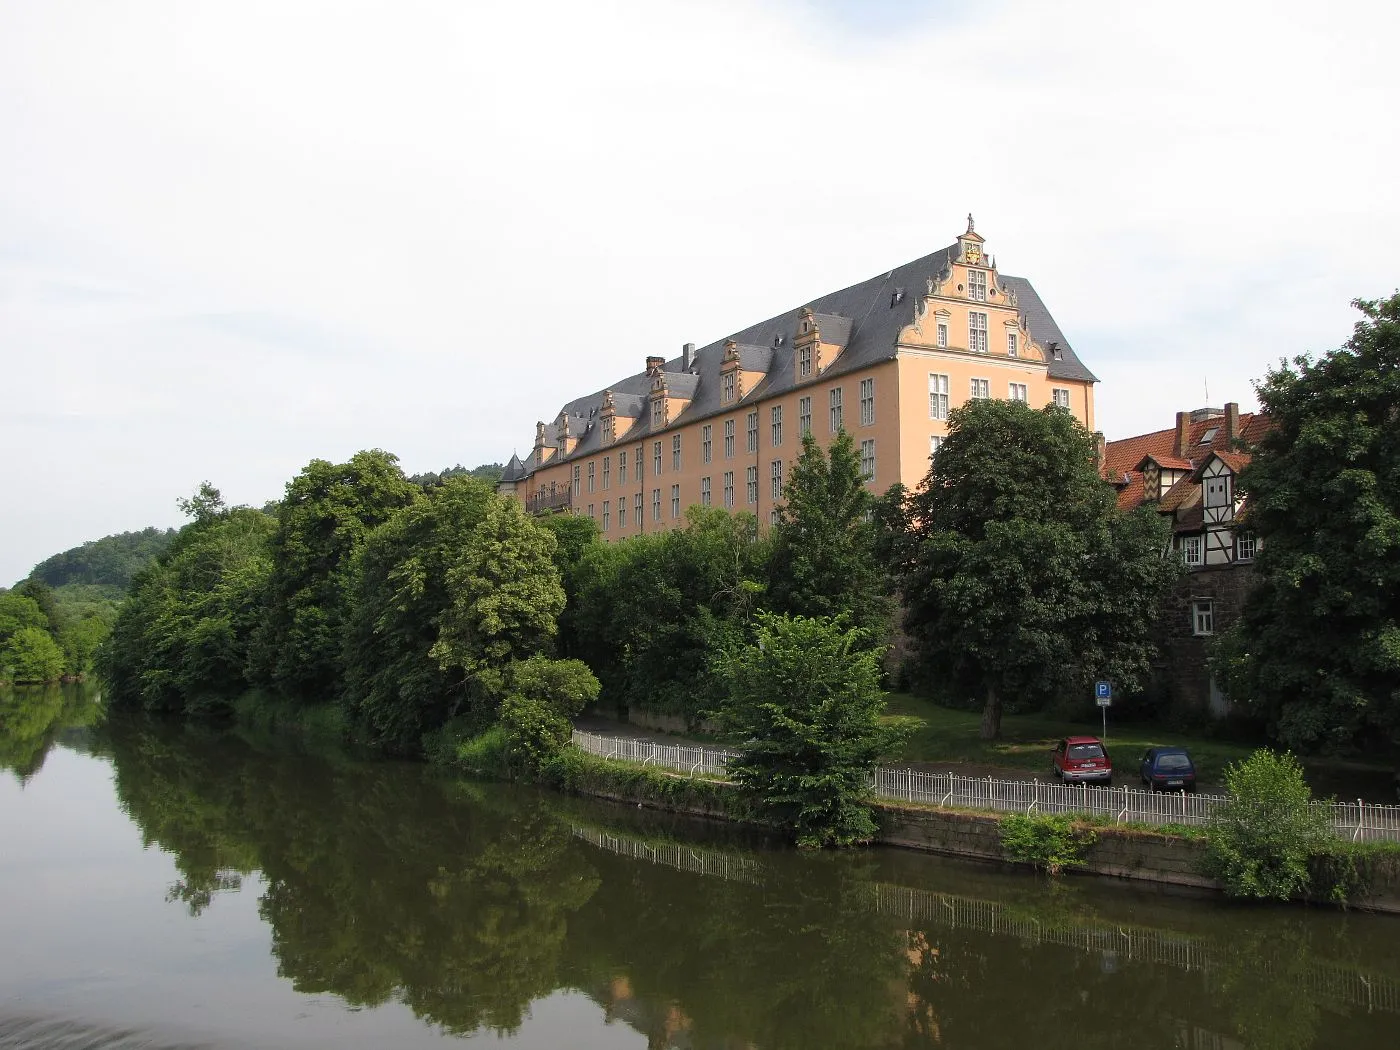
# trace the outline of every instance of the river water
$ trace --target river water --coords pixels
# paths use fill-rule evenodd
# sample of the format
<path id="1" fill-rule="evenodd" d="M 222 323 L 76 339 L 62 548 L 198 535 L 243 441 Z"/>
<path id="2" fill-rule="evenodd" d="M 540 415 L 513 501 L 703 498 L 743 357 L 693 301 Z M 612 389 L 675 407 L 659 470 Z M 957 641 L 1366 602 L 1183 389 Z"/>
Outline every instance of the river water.
<path id="1" fill-rule="evenodd" d="M 439 780 L 417 765 L 368 760 L 234 731 L 95 718 L 80 689 L 0 694 L 0 1047 L 416 1047 L 454 1043 L 509 1048 L 755 1048 L 1123 1048 L 1391 1050 L 1400 1043 L 1400 920 L 1320 910 L 1243 906 L 1081 877 L 1057 881 L 896 850 L 808 856 L 734 829 L 507 786 Z"/>

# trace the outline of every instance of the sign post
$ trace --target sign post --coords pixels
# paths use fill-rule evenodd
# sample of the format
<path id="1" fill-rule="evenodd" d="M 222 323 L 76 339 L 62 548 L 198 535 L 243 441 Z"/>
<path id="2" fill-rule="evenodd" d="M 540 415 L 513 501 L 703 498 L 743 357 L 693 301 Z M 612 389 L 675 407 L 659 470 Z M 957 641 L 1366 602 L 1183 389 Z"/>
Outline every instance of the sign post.
<path id="1" fill-rule="evenodd" d="M 1095 683 L 1095 701 L 1101 711 L 1103 723 L 1103 736 L 1106 741 L 1106 721 L 1107 711 L 1112 703 L 1112 682 L 1105 680 L 1100 680 Z"/>

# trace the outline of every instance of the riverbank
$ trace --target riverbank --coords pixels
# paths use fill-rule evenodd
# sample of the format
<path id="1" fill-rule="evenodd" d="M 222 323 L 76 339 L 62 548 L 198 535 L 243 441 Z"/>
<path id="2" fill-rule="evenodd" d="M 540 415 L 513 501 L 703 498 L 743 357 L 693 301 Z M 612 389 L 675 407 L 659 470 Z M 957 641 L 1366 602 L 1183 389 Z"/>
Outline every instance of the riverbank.
<path id="1" fill-rule="evenodd" d="M 725 781 L 686 776 L 571 751 L 559 764 L 548 785 L 567 792 L 685 815 L 764 826 L 733 785 Z M 1082 859 L 1067 869 L 1074 873 L 1184 887 L 1224 897 L 1224 885 L 1202 873 L 1207 847 L 1204 837 L 1087 822 L 1083 825 L 1094 832 L 1094 841 L 1085 848 Z M 1002 844 L 1002 822 L 1011 814 L 977 812 L 881 802 L 874 805 L 878 829 L 874 844 L 1024 867 L 1009 858 Z M 1400 914 L 1400 851 L 1381 851 L 1366 862 L 1346 906 L 1379 913 Z M 1313 899 L 1303 903 L 1328 904 L 1332 901 Z"/>

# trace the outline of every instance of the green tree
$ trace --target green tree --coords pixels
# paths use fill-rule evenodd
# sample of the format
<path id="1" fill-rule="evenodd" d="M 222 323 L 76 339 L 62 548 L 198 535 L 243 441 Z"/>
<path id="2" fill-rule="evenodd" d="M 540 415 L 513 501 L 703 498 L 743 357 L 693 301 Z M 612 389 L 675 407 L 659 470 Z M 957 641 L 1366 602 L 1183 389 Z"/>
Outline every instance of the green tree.
<path id="1" fill-rule="evenodd" d="M 62 675 L 65 661 L 63 651 L 44 628 L 32 626 L 24 626 L 15 631 L 0 648 L 0 678 L 14 682 L 30 682 L 39 683 L 55 681 Z"/>
<path id="2" fill-rule="evenodd" d="M 30 597 L 13 591 L 0 594 L 0 644 L 4 643 L 20 629 L 30 627 L 47 630 L 49 621 L 40 605 Z"/>
<path id="3" fill-rule="evenodd" d="M 1310 882 L 1310 859 L 1326 850 L 1332 841 L 1326 817 L 1311 808 L 1311 794 L 1301 767 L 1294 756 L 1264 749 L 1228 767 L 1225 774 L 1228 802 L 1216 810 L 1209 829 L 1208 872 L 1223 881 L 1230 895 L 1257 898 L 1288 899 L 1306 890 Z"/>
<path id="4" fill-rule="evenodd" d="M 538 523 L 553 533 L 557 543 L 554 562 L 560 574 L 566 597 L 565 607 L 559 618 L 558 642 L 560 651 L 567 656 L 577 655 L 579 644 L 577 620 L 579 600 L 580 565 L 586 551 L 601 541 L 597 522 L 587 515 L 551 514 L 538 519 Z"/>
<path id="5" fill-rule="evenodd" d="M 998 737 L 1004 699 L 1041 703 L 1059 692 L 1086 691 L 1094 678 L 1110 678 L 1129 693 L 1142 686 L 1149 668 L 1156 610 L 1179 569 L 1163 555 L 1167 526 L 1146 510 L 1125 516 L 1116 510 L 1114 494 L 1096 472 L 1094 439 L 1068 412 L 1051 406 L 1040 412 L 1016 401 L 974 400 L 952 412 L 947 438 L 909 505 L 909 529 L 898 548 L 906 631 L 927 678 L 936 677 L 957 699 L 979 695 L 983 701 L 982 738 Z"/>
<path id="6" fill-rule="evenodd" d="M 802 449 L 784 488 L 778 523 L 773 532 L 773 551 L 770 566 L 771 607 L 778 611 L 805 616 L 848 616 L 855 626 L 868 629 L 872 645 L 881 643 L 889 622 L 891 581 L 877 554 L 882 530 L 873 520 L 876 501 L 865 485 L 853 438 L 842 429 L 827 451 L 809 434 L 803 436 Z"/>
<path id="7" fill-rule="evenodd" d="M 201 484 L 192 497 L 177 499 L 177 505 L 182 513 L 196 521 L 206 521 L 215 517 L 224 510 L 225 506 L 220 490 L 206 480 Z"/>
<path id="8" fill-rule="evenodd" d="M 759 613 L 755 644 L 741 646 L 723 659 L 730 695 L 721 712 L 727 726 L 745 740 L 742 757 L 731 766 L 731 773 L 760 809 L 793 829 L 798 843 L 805 847 L 846 846 L 871 840 L 876 830 L 870 808 L 870 778 L 877 761 L 898 746 L 904 735 L 902 726 L 881 722 L 884 700 L 880 685 L 880 656 L 863 629 L 849 628 L 840 619 L 795 617 Z"/>
<path id="9" fill-rule="evenodd" d="M 314 459 L 287 485 L 286 494 L 277 508 L 277 529 L 271 541 L 272 564 L 265 621 L 259 627 L 250 656 L 252 677 L 292 699 L 312 703 L 335 699 L 342 687 L 345 624 L 348 620 L 353 558 L 371 531 L 420 495 L 420 490 L 405 479 L 395 456 L 380 450 L 358 451 L 347 463 L 336 464 Z"/>
<path id="10" fill-rule="evenodd" d="M 759 538 L 753 515 L 692 506 L 687 512 L 688 528 L 634 537 L 623 543 L 589 545 L 577 565 L 576 608 L 571 622 L 578 638 L 573 653 L 586 661 L 602 681 L 604 697 L 614 705 L 678 714 L 696 723 L 717 705 L 724 692 L 714 673 L 712 656 L 745 636 L 752 614 L 764 601 L 770 543 Z"/>
<path id="11" fill-rule="evenodd" d="M 570 742 L 573 727 L 570 719 L 596 700 L 599 693 L 599 683 L 586 664 L 576 660 L 554 660 L 538 655 L 512 666 L 509 676 L 509 690 L 501 705 L 500 720 L 506 732 L 507 748 L 512 761 L 532 774 L 537 774 L 544 763 L 560 754 Z"/>
<path id="12" fill-rule="evenodd" d="M 345 703 L 350 713 L 380 743 L 397 751 L 417 751 L 424 733 L 459 715 L 474 714 L 478 723 L 490 720 L 503 692 L 500 674 L 511 658 L 528 656 L 547 646 L 563 597 L 551 555 L 553 536 L 516 512 L 484 482 L 459 475 L 427 491 L 424 497 L 398 511 L 366 539 L 357 563 L 345 649 L 346 675 Z"/>
<path id="13" fill-rule="evenodd" d="M 111 625 L 100 615 L 88 615 L 67 623 L 57 640 L 65 655 L 65 673 L 76 676 L 84 675 L 91 670 L 96 653 L 111 631 Z"/>
<path id="14" fill-rule="evenodd" d="M 35 566 L 30 576 L 57 588 L 73 584 L 97 585 L 125 591 L 133 576 L 163 552 L 175 535 L 175 529 L 148 528 L 137 532 L 128 532 L 108 536 L 52 556 Z"/>
<path id="15" fill-rule="evenodd" d="M 1354 304 L 1363 314 L 1346 345 L 1315 360 L 1304 355 L 1270 370 L 1257 392 L 1270 424 L 1239 480 L 1247 499 L 1245 525 L 1256 532 L 1261 545 L 1255 564 L 1257 582 L 1234 629 L 1220 641 L 1216 659 L 1232 699 L 1266 719 L 1274 736 L 1289 747 L 1335 749 L 1376 737 L 1400 741 L 1400 296 Z"/>
<path id="16" fill-rule="evenodd" d="M 276 522 L 260 511 L 237 507 L 187 524 L 159 559 L 136 576 L 131 592 L 94 662 L 106 685 L 106 697 L 111 706 L 188 712 L 223 707 L 249 687 L 245 674 L 251 636 L 266 614 L 263 602 L 272 565 L 267 548 Z"/>

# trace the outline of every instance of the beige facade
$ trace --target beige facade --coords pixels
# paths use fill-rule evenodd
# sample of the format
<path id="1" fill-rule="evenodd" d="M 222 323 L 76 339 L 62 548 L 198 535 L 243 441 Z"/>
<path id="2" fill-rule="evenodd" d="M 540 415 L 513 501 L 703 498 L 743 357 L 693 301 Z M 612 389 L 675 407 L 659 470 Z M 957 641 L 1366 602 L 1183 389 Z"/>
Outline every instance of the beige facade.
<path id="1" fill-rule="evenodd" d="M 535 445 L 526 461 L 512 456 L 500 489 L 523 500 L 531 511 L 566 510 L 595 517 L 605 538 L 613 539 L 682 526 L 688 506 L 699 504 L 753 512 L 762 523 L 773 520 L 806 429 L 826 446 L 841 428 L 851 434 L 872 490 L 882 492 L 897 481 L 913 489 L 925 476 L 934 446 L 947 432 L 947 413 L 974 397 L 1018 398 L 1038 407 L 1058 402 L 1092 430 L 1094 377 L 1083 367 L 1027 280 L 1001 275 L 969 219 L 968 230 L 949 248 L 754 326 L 697 351 L 688 344 L 679 359 L 648 358 L 644 371 L 567 405 L 551 424 L 537 423 Z"/>

